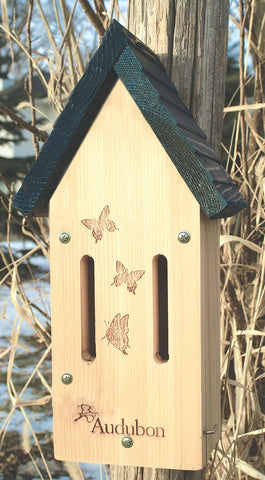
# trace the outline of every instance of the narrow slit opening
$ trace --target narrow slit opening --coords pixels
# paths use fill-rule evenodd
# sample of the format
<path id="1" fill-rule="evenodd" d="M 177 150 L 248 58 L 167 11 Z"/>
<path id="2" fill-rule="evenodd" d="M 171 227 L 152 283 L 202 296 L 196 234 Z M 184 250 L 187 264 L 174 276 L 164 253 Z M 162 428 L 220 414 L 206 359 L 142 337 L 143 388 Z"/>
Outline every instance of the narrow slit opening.
<path id="1" fill-rule="evenodd" d="M 153 259 L 153 305 L 154 327 L 154 358 L 161 363 L 167 362 L 169 360 L 168 341 L 168 273 L 167 258 L 163 255 L 156 255 Z"/>
<path id="2" fill-rule="evenodd" d="M 93 258 L 85 254 L 81 259 L 80 266 L 81 301 L 81 353 L 82 359 L 88 362 L 95 360 L 96 356 L 95 326 L 95 275 L 94 262 Z"/>

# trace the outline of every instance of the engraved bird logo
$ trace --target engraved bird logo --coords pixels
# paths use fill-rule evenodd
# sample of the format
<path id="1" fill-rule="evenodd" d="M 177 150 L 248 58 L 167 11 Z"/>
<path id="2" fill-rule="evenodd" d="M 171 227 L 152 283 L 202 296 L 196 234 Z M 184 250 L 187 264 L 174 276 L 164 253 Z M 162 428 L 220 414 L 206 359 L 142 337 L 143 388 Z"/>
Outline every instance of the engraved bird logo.
<path id="1" fill-rule="evenodd" d="M 107 338 L 108 342 L 123 353 L 125 355 L 127 355 L 126 348 L 130 348 L 129 343 L 129 339 L 128 335 L 129 331 L 128 323 L 129 317 L 129 313 L 123 316 L 119 313 L 114 316 L 114 317 L 107 328 L 105 336 L 101 339 Z"/>
<path id="2" fill-rule="evenodd" d="M 114 278 L 113 283 L 110 285 L 114 285 L 117 287 L 125 283 L 127 284 L 127 290 L 135 295 L 135 291 L 137 287 L 137 281 L 139 281 L 144 274 L 145 272 L 144 270 L 140 270 L 132 271 L 128 274 L 128 270 L 118 259 L 116 262 L 116 270 L 117 274 Z"/>
<path id="3" fill-rule="evenodd" d="M 87 422 L 90 423 L 93 421 L 97 413 L 98 412 L 93 411 L 92 406 L 86 404 L 82 404 L 77 407 L 81 410 L 77 413 L 79 413 L 79 417 L 73 420 L 76 421 L 77 421 L 81 419 L 82 418 L 86 418 Z"/>
<path id="4" fill-rule="evenodd" d="M 95 239 L 95 243 L 102 239 L 103 235 L 103 230 L 105 229 L 109 231 L 109 232 L 113 232 L 118 229 L 115 224 L 111 219 L 109 219 L 110 210 L 108 205 L 106 205 L 103 209 L 98 219 L 85 219 L 81 220 L 81 223 L 87 227 L 88 229 L 92 230 L 92 234 Z"/>

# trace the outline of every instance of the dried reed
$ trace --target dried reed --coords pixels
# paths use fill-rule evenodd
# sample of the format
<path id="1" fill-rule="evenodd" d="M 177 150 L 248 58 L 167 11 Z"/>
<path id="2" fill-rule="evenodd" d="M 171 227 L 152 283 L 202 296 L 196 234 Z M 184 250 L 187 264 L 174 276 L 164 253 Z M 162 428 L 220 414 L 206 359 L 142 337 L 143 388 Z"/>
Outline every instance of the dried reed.
<path id="1" fill-rule="evenodd" d="M 254 97 L 253 104 L 246 100 L 245 86 L 249 79 L 245 57 L 252 53 L 258 60 L 252 75 L 255 82 L 260 73 L 261 64 L 264 60 L 264 21 L 257 41 L 252 34 L 255 1 L 238 0 L 239 15 L 230 16 L 240 32 L 240 82 L 238 86 L 241 102 L 237 105 L 228 105 L 224 110 L 225 115 L 237 114 L 227 157 L 230 172 L 249 202 L 247 211 L 243 215 L 222 221 L 221 230 L 221 339 L 222 437 L 206 468 L 206 478 L 218 479 L 265 479 L 265 455 L 264 432 L 265 408 L 265 345 L 264 341 L 265 313 L 265 249 L 264 240 L 265 210 L 264 206 L 265 188 L 264 178 L 265 168 L 264 156 L 265 150 L 264 138 L 253 117 L 253 112 L 260 112 L 265 106 L 264 89 L 261 97 Z M 30 286 L 38 291 L 42 304 L 30 300 L 28 288 L 20 276 L 19 267 L 27 262 L 38 250 L 48 258 L 49 240 L 47 224 L 40 219 L 33 225 L 24 219 L 20 222 L 24 237 L 34 240 L 36 246 L 19 259 L 15 259 L 12 250 L 10 223 L 13 216 L 11 205 L 13 187 L 3 186 L 2 199 L 7 211 L 7 238 L 9 256 L 0 249 L 3 266 L 1 283 L 10 286 L 10 297 L 16 312 L 9 344 L 0 353 L 0 359 L 7 367 L 7 385 L 10 401 L 10 410 L 0 430 L 2 446 L 11 420 L 16 411 L 20 410 L 25 422 L 22 445 L 35 464 L 38 475 L 42 478 L 31 452 L 31 437 L 45 466 L 48 477 L 52 479 L 38 436 L 34 431 L 28 412 L 32 408 L 41 405 L 44 409 L 51 398 L 51 386 L 41 371 L 41 367 L 49 356 L 51 347 L 49 310 L 44 294 L 29 267 Z M 32 127 L 37 129 L 32 79 L 35 74 L 40 78 L 50 101 L 57 113 L 62 111 L 65 99 L 83 73 L 89 55 L 84 47 L 87 30 L 86 26 L 77 34 L 74 22 L 78 4 L 76 0 L 70 12 L 65 0 L 55 1 L 49 4 L 49 17 L 43 0 L 37 0 L 33 9 L 31 0 L 24 35 L 11 26 L 10 14 L 6 0 L 1 0 L 3 20 L 0 30 L 4 34 L 13 59 L 15 47 L 23 51 L 28 61 L 31 86 L 29 101 L 32 111 Z M 33 332 L 36 345 L 41 347 L 40 356 L 28 378 L 23 380 L 23 387 L 17 385 L 15 375 L 18 352 L 21 346 L 20 339 L 22 322 L 27 322 Z M 101 36 L 112 17 L 121 14 L 117 0 L 112 0 L 109 11 L 103 10 L 104 24 L 87 0 L 80 0 L 83 10 Z M 49 46 L 45 52 L 38 53 L 36 30 L 34 26 L 36 21 L 42 24 Z M 38 398 L 23 399 L 35 377 L 39 379 L 42 389 Z M 80 467 L 66 462 L 65 466 L 72 480 L 84 478 Z M 6 306 L 3 302 L 0 322 L 6 320 Z M 34 140 L 37 152 L 38 132 L 34 131 Z M 49 79 L 43 75 L 43 67 L 49 72 Z M 46 324 L 39 320 L 40 313 Z"/>

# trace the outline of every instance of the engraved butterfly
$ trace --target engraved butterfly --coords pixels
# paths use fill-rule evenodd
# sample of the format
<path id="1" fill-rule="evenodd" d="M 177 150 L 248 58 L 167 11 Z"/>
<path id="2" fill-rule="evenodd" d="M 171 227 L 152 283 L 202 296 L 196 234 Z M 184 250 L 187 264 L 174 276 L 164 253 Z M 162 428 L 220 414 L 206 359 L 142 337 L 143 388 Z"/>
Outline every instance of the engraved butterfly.
<path id="1" fill-rule="evenodd" d="M 88 229 L 92 230 L 92 234 L 95 239 L 96 244 L 98 242 L 97 241 L 102 239 L 103 235 L 103 230 L 105 229 L 109 231 L 109 232 L 113 232 L 118 229 L 113 221 L 109 219 L 110 210 L 108 205 L 106 205 L 103 209 L 98 219 L 85 219 L 81 220 L 81 223 L 87 227 Z"/>
<path id="2" fill-rule="evenodd" d="M 116 348 L 121 351 L 125 355 L 127 355 L 126 348 L 130 348 L 129 343 L 129 339 L 128 334 L 129 330 L 128 326 L 129 314 L 127 314 L 121 317 L 121 313 L 117 313 L 114 317 L 108 327 L 105 336 L 101 339 L 107 338 L 108 342 L 112 344 Z"/>
<path id="3" fill-rule="evenodd" d="M 126 283 L 128 291 L 133 293 L 134 294 L 137 287 L 137 283 L 135 282 L 139 281 L 145 272 L 144 270 L 130 271 L 132 272 L 128 273 L 128 269 L 118 260 L 116 262 L 116 270 L 117 274 L 114 278 L 113 283 L 110 285 L 114 285 L 117 287 L 121 285 L 122 283 Z"/>

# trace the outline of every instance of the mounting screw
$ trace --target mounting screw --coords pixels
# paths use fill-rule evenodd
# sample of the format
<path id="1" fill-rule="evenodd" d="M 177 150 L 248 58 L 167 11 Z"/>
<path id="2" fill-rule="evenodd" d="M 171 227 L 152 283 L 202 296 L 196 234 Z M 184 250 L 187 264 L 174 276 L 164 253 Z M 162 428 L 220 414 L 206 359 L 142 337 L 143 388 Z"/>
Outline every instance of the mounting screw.
<path id="1" fill-rule="evenodd" d="M 131 448 L 133 445 L 133 439 L 130 437 L 128 436 L 126 436 L 122 438 L 121 443 L 124 448 Z"/>
<path id="2" fill-rule="evenodd" d="M 66 244 L 70 242 L 71 237 L 69 233 L 65 231 L 64 231 L 59 234 L 59 239 L 61 243 Z"/>
<path id="3" fill-rule="evenodd" d="M 63 384 L 68 385 L 72 383 L 73 379 L 72 375 L 69 373 L 65 373 L 61 376 L 61 380 Z"/>
<path id="4" fill-rule="evenodd" d="M 177 238 L 180 243 L 185 244 L 189 242 L 191 238 L 191 236 L 189 232 L 187 231 L 180 231 L 179 233 L 178 231 Z"/>

